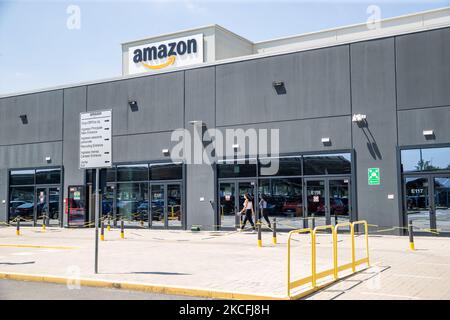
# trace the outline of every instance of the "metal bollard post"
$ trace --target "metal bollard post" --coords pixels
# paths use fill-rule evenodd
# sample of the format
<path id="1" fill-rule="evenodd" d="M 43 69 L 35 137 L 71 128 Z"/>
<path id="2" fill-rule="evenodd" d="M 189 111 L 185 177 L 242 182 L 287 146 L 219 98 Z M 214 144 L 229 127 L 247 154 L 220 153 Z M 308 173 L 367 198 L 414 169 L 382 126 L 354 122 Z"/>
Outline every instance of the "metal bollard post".
<path id="1" fill-rule="evenodd" d="M 16 235 L 19 236 L 20 236 L 20 216 L 17 217 L 16 228 Z"/>
<path id="2" fill-rule="evenodd" d="M 43 218 L 42 227 L 42 232 L 45 232 L 46 230 L 46 218 L 44 214 Z"/>
<path id="3" fill-rule="evenodd" d="M 257 225 L 257 229 L 258 235 L 257 245 L 258 247 L 262 247 L 262 242 L 261 227 L 261 223 L 258 219 Z"/>
<path id="4" fill-rule="evenodd" d="M 312 217 L 312 229 L 315 229 L 315 215 L 313 212 Z"/>
<path id="5" fill-rule="evenodd" d="M 108 231 L 110 231 L 111 227 L 111 218 L 108 214 L 107 232 Z"/>
<path id="6" fill-rule="evenodd" d="M 124 222 L 122 218 L 121 223 L 121 227 L 120 236 L 123 240 L 124 238 Z"/>
<path id="7" fill-rule="evenodd" d="M 415 249 L 414 240 L 413 231 L 413 227 L 412 220 L 409 221 L 408 229 L 409 235 L 409 240 L 410 248 L 413 252 Z"/>
<path id="8" fill-rule="evenodd" d="M 277 243 L 276 227 L 276 218 L 274 218 L 273 221 L 273 233 L 272 242 L 275 246 Z"/>
<path id="9" fill-rule="evenodd" d="M 100 240 L 103 241 L 104 241 L 104 222 L 102 219 L 101 224 Z"/>

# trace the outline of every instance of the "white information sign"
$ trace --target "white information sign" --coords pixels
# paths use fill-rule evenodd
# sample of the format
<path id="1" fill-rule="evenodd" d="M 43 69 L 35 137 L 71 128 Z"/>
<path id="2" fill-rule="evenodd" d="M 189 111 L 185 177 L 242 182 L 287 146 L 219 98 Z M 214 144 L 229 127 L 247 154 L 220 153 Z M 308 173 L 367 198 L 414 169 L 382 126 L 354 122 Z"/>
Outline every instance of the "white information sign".
<path id="1" fill-rule="evenodd" d="M 112 166 L 112 110 L 103 110 L 91 112 L 80 113 L 80 161 L 79 163 L 80 169 L 106 168 Z"/>

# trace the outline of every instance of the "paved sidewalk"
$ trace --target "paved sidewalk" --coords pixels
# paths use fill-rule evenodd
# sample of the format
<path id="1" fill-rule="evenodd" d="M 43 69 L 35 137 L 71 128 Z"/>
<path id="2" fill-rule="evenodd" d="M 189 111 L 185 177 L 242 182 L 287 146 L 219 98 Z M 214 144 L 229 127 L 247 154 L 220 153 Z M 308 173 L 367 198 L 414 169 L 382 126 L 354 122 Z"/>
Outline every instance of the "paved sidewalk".
<path id="1" fill-rule="evenodd" d="M 371 268 L 344 280 L 340 281 L 325 289 L 307 298 L 317 300 L 329 299 L 346 300 L 403 300 L 450 299 L 450 238 L 420 237 L 415 237 L 416 252 L 407 250 L 408 244 L 408 238 L 384 236 L 379 238 L 371 237 L 370 239 L 372 258 L 373 263 Z"/>
<path id="2" fill-rule="evenodd" d="M 105 231 L 105 241 L 100 243 L 99 275 L 93 274 L 94 240 L 94 229 L 49 229 L 43 234 L 39 228 L 22 228 L 22 236 L 16 237 L 14 228 L 0 228 L 0 272 L 10 272 L 100 279 L 136 282 L 157 285 L 174 286 L 275 296 L 286 296 L 286 248 L 287 232 L 278 235 L 279 245 L 271 245 L 271 233 L 263 233 L 263 248 L 257 248 L 256 233 L 218 232 L 202 232 L 155 230 L 126 230 L 126 239 L 120 239 L 119 230 Z M 408 237 L 371 236 L 370 241 L 372 264 L 389 268 L 382 272 L 381 288 L 372 290 L 365 285 L 348 291 L 344 294 L 340 291 L 340 298 L 360 299 L 381 298 L 375 294 L 391 294 L 386 299 L 411 296 L 423 298 L 450 298 L 449 274 L 450 268 L 450 239 L 416 237 L 417 252 L 408 251 Z M 292 277 L 296 279 L 309 275 L 310 267 L 309 263 L 310 251 L 309 237 L 297 235 L 292 243 Z M 318 271 L 331 268 L 331 235 L 324 234 L 318 237 Z M 350 239 L 348 235 L 341 235 L 339 245 L 339 262 L 350 262 Z M 356 239 L 357 259 L 364 257 L 364 237 Z M 335 292 L 331 294 L 327 290 L 311 297 L 315 299 L 326 299 L 337 298 Z M 368 277 L 373 268 L 346 280 L 346 286 L 352 278 Z M 38 247 L 27 247 L 27 245 L 42 246 Z M 335 285 L 344 286 L 342 282 Z"/>

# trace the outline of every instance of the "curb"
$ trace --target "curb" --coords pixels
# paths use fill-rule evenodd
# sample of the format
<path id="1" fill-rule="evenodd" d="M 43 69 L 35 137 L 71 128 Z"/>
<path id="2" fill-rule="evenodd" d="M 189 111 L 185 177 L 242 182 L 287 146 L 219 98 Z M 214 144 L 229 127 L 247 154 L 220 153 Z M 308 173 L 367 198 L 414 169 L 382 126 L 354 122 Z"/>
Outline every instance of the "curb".
<path id="1" fill-rule="evenodd" d="M 0 272 L 0 279 L 51 283 L 60 284 L 77 283 L 82 286 L 110 288 L 146 292 L 171 295 L 177 295 L 218 299 L 255 300 L 290 300 L 286 297 L 280 296 L 275 296 L 257 295 L 249 293 L 237 292 L 231 292 L 216 290 L 208 290 L 196 288 L 191 288 L 157 285 L 134 282 L 130 282 L 103 280 L 96 279 L 78 278 L 63 277 L 31 274 Z"/>
<path id="2" fill-rule="evenodd" d="M 116 281 L 95 279 L 68 277 L 62 277 L 45 275 L 16 273 L 4 272 L 0 272 L 0 280 L 12 280 L 50 283 L 66 285 L 76 283 L 82 286 L 107 288 L 127 290 L 170 295 L 176 295 L 208 298 L 212 299 L 233 300 L 298 300 L 311 295 L 316 292 L 326 288 L 340 281 L 366 270 L 371 267 L 367 267 L 338 279 L 325 282 L 319 285 L 314 288 L 310 288 L 302 292 L 295 294 L 290 297 L 286 296 L 279 296 L 259 295 L 242 292 L 232 292 L 217 290 L 211 290 L 196 288 L 192 288 L 141 283 L 137 282 Z"/>

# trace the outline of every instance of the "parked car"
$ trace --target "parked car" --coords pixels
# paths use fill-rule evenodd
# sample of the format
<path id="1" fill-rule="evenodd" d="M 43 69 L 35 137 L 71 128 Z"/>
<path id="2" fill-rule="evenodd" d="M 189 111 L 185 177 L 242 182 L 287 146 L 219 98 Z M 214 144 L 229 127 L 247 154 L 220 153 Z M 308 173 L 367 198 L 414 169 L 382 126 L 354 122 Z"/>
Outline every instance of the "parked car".
<path id="1" fill-rule="evenodd" d="M 345 208 L 344 204 L 340 198 L 330 198 L 330 215 L 341 215 L 345 214 Z M 317 208 L 317 212 L 321 213 L 325 213 L 325 204 L 322 202 Z"/>
<path id="2" fill-rule="evenodd" d="M 302 200 L 300 199 L 292 199 L 290 200 L 286 200 L 283 205 L 281 209 L 282 213 L 298 217 L 301 217 L 303 214 L 303 207 Z"/>
<path id="3" fill-rule="evenodd" d="M 140 203 L 137 208 L 137 214 L 136 216 L 137 220 L 144 221 L 148 221 L 149 206 L 147 200 L 145 200 Z"/>
<path id="4" fill-rule="evenodd" d="M 18 216 L 25 218 L 32 219 L 34 215 L 34 206 L 33 202 L 27 202 L 25 203 L 20 205 L 16 207 L 14 214 L 14 218 Z"/>

